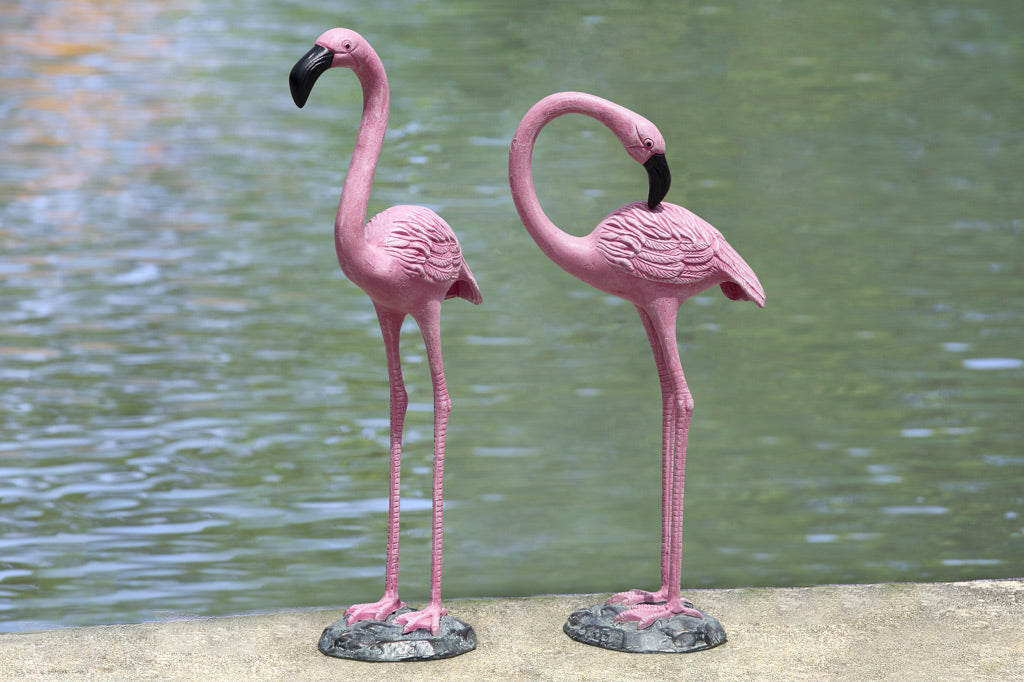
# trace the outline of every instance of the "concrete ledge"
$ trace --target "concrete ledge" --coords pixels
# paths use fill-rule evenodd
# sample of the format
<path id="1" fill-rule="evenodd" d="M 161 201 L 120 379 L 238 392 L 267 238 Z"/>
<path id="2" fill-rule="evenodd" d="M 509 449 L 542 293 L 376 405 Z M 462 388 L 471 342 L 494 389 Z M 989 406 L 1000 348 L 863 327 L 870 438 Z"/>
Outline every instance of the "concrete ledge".
<path id="1" fill-rule="evenodd" d="M 560 629 L 571 610 L 599 602 L 600 596 L 566 596 L 513 599 L 452 600 L 446 604 L 451 612 L 474 626 L 480 643 L 476 651 L 454 659 L 422 663 L 370 664 L 327 658 L 315 649 L 321 630 L 341 615 L 341 610 L 318 610 L 267 615 L 83 628 L 0 635 L 0 680 L 392 680 L 627 680 L 646 679 L 741 680 L 1024 680 L 1024 579 L 940 584 L 898 584 L 686 591 L 686 595 L 724 624 L 730 640 L 716 649 L 685 655 L 630 655 L 593 648 L 570 640 Z"/>

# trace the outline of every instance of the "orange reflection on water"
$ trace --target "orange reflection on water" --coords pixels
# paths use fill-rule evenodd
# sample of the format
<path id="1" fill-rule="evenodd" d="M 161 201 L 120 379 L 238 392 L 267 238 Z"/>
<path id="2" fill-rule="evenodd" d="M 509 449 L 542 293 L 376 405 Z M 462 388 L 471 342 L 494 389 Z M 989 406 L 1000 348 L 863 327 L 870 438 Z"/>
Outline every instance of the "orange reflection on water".
<path id="1" fill-rule="evenodd" d="M 89 197 L 115 196 L 140 179 L 176 163 L 167 143 L 152 135 L 153 122 L 181 120 L 181 109 L 171 97 L 164 97 L 149 67 L 172 57 L 172 43 L 158 31 L 159 22 L 174 3 L 127 2 L 112 0 L 24 0 L 3 4 L 2 50 L 8 63 L 0 83 L 0 94 L 9 107 L 7 132 L 3 133 L 5 150 L 0 171 L 0 185 L 6 202 L 32 201 L 56 192 L 84 192 Z M 60 231 L 75 231 L 85 227 L 75 201 L 49 202 L 38 200 L 32 216 Z"/>

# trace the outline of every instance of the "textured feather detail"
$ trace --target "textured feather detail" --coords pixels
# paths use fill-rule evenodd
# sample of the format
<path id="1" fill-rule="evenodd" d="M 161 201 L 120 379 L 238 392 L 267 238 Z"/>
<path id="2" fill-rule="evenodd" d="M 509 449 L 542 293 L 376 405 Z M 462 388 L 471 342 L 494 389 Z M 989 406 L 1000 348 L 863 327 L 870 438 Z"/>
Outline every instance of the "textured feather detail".
<path id="1" fill-rule="evenodd" d="M 662 209 L 652 212 L 641 202 L 622 207 L 611 214 L 599 225 L 598 248 L 612 266 L 646 280 L 670 283 L 688 283 L 698 281 L 711 275 L 715 270 L 716 245 L 723 240 L 717 230 L 687 210 L 671 204 L 662 204 Z"/>
<path id="2" fill-rule="evenodd" d="M 718 230 L 685 208 L 663 202 L 656 211 L 650 211 L 645 204 L 639 202 L 622 207 L 610 214 L 598 227 L 598 249 L 612 267 L 646 281 L 673 284 L 694 284 L 704 280 L 719 281 L 724 294 L 732 300 L 750 300 L 763 307 L 765 298 L 763 288 L 751 268 L 727 242 Z"/>
<path id="3" fill-rule="evenodd" d="M 408 206 L 397 215 L 391 213 L 384 245 L 386 252 L 400 262 L 403 269 L 407 274 L 438 283 L 456 280 L 463 265 L 461 249 L 450 226 L 434 212 L 427 208 Z M 382 213 L 372 220 L 376 221 L 383 217 Z"/>
<path id="4" fill-rule="evenodd" d="M 450 284 L 444 299 L 461 297 L 475 304 L 483 302 L 480 290 L 468 266 L 463 259 L 460 246 L 451 227 L 433 211 L 424 207 L 404 205 L 392 207 L 375 216 L 367 226 L 367 234 L 383 234 L 383 250 L 397 261 L 406 275 L 433 283 Z"/>

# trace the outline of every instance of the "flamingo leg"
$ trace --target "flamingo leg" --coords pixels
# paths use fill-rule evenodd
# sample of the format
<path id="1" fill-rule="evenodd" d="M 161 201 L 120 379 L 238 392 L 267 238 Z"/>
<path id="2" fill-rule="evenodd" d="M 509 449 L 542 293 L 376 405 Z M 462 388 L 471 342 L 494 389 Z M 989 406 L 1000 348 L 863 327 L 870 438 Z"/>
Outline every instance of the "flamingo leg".
<path id="1" fill-rule="evenodd" d="M 384 620 L 392 613 L 406 605 L 399 600 L 397 587 L 399 562 L 400 501 L 401 487 L 401 447 L 403 427 L 408 403 L 407 395 L 402 376 L 399 348 L 400 335 L 404 314 L 377 306 L 377 313 L 386 351 L 390 390 L 390 464 L 387 544 L 385 574 L 385 593 L 378 602 L 352 605 L 345 612 L 348 624 L 363 620 Z"/>
<path id="2" fill-rule="evenodd" d="M 430 630 L 436 637 L 440 628 L 440 618 L 448 612 L 441 606 L 441 586 L 443 539 L 443 482 L 446 436 L 451 406 L 451 402 L 447 389 L 443 366 L 440 337 L 440 301 L 432 301 L 422 315 L 416 317 L 425 342 L 433 389 L 434 407 L 434 443 L 432 521 L 432 547 L 430 600 L 427 606 L 420 610 L 398 616 L 395 621 L 405 625 L 404 632 L 409 632 L 420 628 Z"/>
<path id="3" fill-rule="evenodd" d="M 635 589 L 613 595 L 605 604 L 632 604 L 665 602 L 668 596 L 672 505 L 673 444 L 675 433 L 675 413 L 669 369 L 665 362 L 662 346 L 658 339 L 656 328 L 649 314 L 641 306 L 636 306 L 642 322 L 655 359 L 662 395 L 662 529 L 661 552 L 661 587 L 657 592 Z"/>
<path id="4" fill-rule="evenodd" d="M 689 601 L 680 598 L 681 578 L 683 505 L 687 437 L 694 404 L 681 367 L 676 339 L 676 320 L 679 302 L 662 299 L 651 305 L 648 312 L 648 319 L 656 344 L 660 349 L 664 371 L 670 388 L 672 420 L 671 466 L 662 467 L 670 470 L 669 499 L 669 534 L 668 579 L 666 601 L 659 604 L 643 603 L 634 605 L 616 617 L 617 622 L 636 622 L 638 628 L 648 627 L 657 620 L 679 614 L 702 617 Z"/>

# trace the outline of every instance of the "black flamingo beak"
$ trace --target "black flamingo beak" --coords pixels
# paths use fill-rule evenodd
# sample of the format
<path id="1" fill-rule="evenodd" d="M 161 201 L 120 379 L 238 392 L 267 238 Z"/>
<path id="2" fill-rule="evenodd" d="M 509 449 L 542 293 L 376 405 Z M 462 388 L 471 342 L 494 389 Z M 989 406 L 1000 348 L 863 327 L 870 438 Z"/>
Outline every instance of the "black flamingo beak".
<path id="1" fill-rule="evenodd" d="M 295 103 L 300 109 L 304 106 L 316 81 L 322 73 L 331 67 L 333 61 L 334 53 L 327 48 L 316 45 L 305 54 L 292 68 L 289 78 L 290 90 Z"/>
<path id="2" fill-rule="evenodd" d="M 649 176 L 649 191 L 648 206 L 650 210 L 656 209 L 669 190 L 671 183 L 671 174 L 664 154 L 654 154 L 643 164 Z"/>

